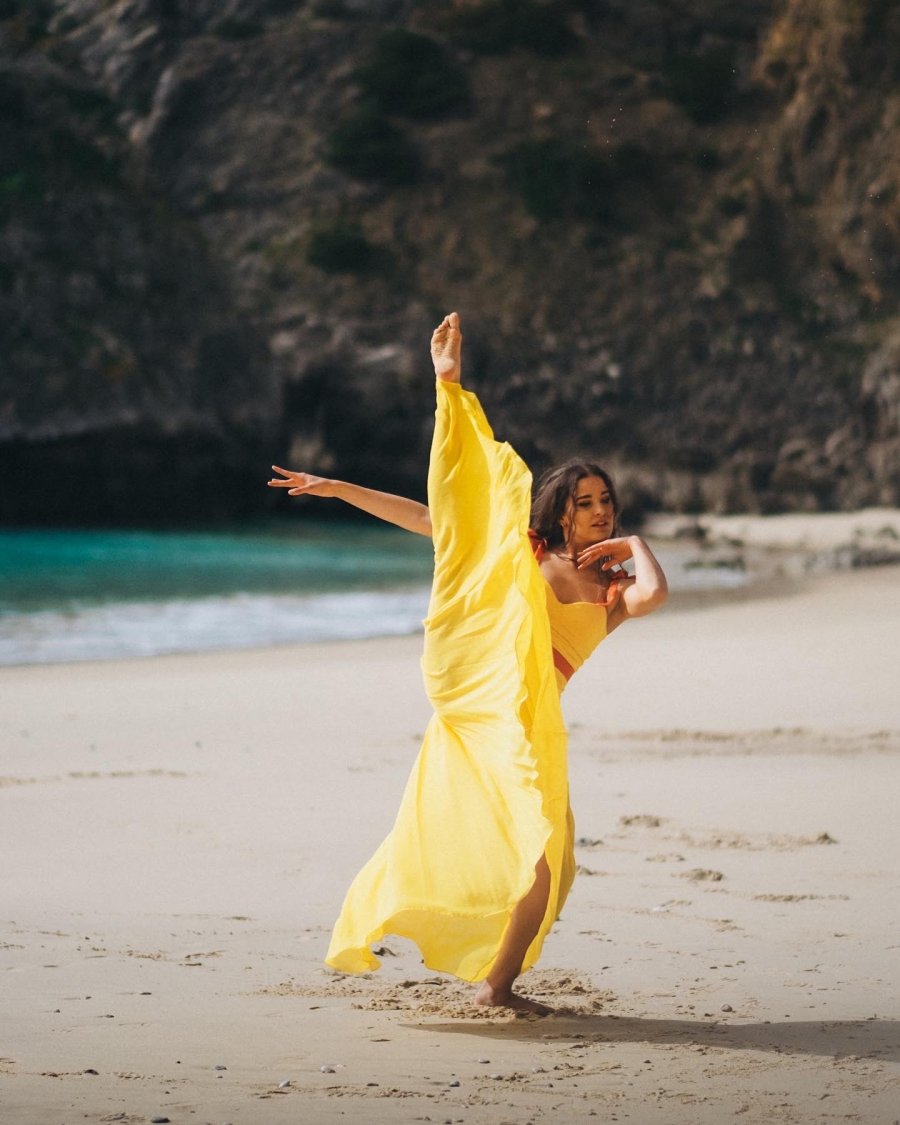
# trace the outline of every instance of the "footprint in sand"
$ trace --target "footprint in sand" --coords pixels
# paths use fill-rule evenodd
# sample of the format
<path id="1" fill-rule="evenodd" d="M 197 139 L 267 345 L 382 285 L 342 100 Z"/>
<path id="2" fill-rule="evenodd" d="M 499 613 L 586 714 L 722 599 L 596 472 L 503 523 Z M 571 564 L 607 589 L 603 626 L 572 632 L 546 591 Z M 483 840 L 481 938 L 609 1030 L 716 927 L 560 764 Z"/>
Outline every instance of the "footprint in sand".
<path id="1" fill-rule="evenodd" d="M 695 868 L 688 871 L 678 873 L 675 877 L 682 878 L 697 882 L 705 881 L 714 882 L 719 882 L 724 879 L 724 875 L 719 871 L 708 869 Z"/>
<path id="2" fill-rule="evenodd" d="M 658 828 L 664 823 L 664 819 L 655 815 L 643 814 L 622 816 L 618 819 L 621 826 L 628 827 L 637 827 Z"/>

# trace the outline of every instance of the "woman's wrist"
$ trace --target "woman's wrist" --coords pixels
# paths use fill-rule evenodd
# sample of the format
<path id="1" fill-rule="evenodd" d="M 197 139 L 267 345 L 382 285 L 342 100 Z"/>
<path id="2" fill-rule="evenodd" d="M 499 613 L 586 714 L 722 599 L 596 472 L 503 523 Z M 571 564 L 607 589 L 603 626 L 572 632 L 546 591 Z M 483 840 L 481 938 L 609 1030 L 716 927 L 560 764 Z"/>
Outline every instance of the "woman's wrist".
<path id="1" fill-rule="evenodd" d="M 634 557 L 635 553 L 641 550 L 644 545 L 642 539 L 638 536 L 633 534 L 625 537 L 626 542 L 631 556 Z"/>

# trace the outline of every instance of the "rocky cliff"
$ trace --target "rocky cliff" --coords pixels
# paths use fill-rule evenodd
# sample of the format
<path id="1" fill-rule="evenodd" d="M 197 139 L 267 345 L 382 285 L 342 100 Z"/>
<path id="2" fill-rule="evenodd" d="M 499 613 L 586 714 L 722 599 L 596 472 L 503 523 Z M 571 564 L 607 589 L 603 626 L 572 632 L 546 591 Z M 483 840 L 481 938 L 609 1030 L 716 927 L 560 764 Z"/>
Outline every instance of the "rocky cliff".
<path id="1" fill-rule="evenodd" d="M 510 439 L 536 468 L 573 451 L 591 451 L 616 469 L 631 509 L 772 511 L 900 502 L 900 7 L 891 0 L 750 0 L 737 6 L 698 0 L 500 0 L 413 3 L 408 0 L 0 0 L 0 513 L 6 520 L 129 520 L 250 514 L 278 501 L 263 488 L 271 460 L 421 493 L 432 407 L 427 342 L 435 317 L 455 306 L 464 319 L 468 376 L 481 392 L 499 435 Z"/>

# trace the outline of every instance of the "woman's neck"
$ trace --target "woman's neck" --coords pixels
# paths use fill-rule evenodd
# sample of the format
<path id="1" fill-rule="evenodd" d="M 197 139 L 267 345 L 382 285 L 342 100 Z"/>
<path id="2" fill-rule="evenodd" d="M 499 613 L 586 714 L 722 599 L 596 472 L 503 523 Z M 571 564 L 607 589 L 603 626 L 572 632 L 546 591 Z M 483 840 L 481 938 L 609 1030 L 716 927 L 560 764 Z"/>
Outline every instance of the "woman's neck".
<path id="1" fill-rule="evenodd" d="M 588 547 L 593 545 L 593 541 L 578 542 L 574 541 L 568 541 L 550 549 L 560 558 L 569 561 L 576 562 L 580 553 Z"/>

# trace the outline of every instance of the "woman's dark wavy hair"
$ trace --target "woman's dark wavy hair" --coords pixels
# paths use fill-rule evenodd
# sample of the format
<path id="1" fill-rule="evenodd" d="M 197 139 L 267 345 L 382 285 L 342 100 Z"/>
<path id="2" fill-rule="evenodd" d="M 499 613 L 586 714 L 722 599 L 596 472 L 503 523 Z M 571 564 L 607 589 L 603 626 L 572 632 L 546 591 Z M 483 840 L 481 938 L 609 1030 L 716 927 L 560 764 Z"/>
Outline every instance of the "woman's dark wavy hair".
<path id="1" fill-rule="evenodd" d="M 530 526 L 539 539 L 544 540 L 549 548 L 564 545 L 565 541 L 561 523 L 570 501 L 574 501 L 579 480 L 589 476 L 596 476 L 603 480 L 608 487 L 614 511 L 614 522 L 613 535 L 618 534 L 618 525 L 620 506 L 614 483 L 608 472 L 595 462 L 583 459 L 573 459 L 547 470 L 540 478 L 533 492 Z"/>

